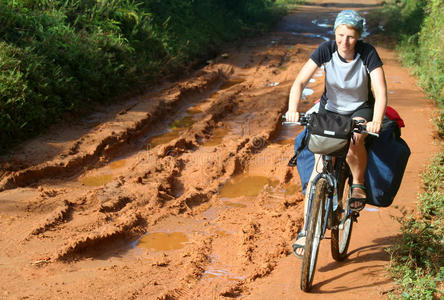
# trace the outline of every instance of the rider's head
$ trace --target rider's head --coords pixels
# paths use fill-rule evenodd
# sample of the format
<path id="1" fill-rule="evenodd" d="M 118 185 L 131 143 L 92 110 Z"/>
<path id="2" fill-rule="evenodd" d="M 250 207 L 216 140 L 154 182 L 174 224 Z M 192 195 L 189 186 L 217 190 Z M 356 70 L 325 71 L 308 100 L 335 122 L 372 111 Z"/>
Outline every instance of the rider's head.
<path id="1" fill-rule="evenodd" d="M 360 37 L 361 33 L 362 35 L 364 24 L 364 18 L 363 18 L 356 12 L 352 10 L 344 10 L 337 15 L 334 25 L 334 31 L 336 31 L 337 27 L 341 25 L 344 25 L 351 29 L 352 29 L 356 30 Z"/>

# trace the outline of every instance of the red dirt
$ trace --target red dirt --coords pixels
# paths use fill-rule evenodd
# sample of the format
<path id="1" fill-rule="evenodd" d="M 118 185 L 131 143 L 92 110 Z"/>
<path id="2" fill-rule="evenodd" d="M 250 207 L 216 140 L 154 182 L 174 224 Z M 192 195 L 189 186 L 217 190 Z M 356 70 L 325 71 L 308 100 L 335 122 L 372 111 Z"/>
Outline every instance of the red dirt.
<path id="1" fill-rule="evenodd" d="M 434 109 L 407 70 L 402 68 L 395 53 L 379 42 L 377 48 L 383 60 L 389 92 L 389 104 L 399 112 L 407 126 L 401 134 L 413 151 L 400 190 L 393 207 L 364 210 L 354 230 L 347 260 L 341 263 L 334 262 L 329 253 L 329 240 L 323 240 L 312 294 L 299 291 L 300 261 L 291 254 L 291 245 L 302 223 L 303 197 L 295 188 L 299 183 L 297 171 L 285 166 L 293 151 L 290 139 L 300 130 L 282 129 L 279 118 L 286 111 L 289 89 L 298 71 L 309 55 L 322 40 L 315 37 L 304 37 L 294 32 L 324 34 L 326 30 L 311 23 L 312 19 L 331 19 L 345 5 L 338 2 L 322 6 L 304 6 L 285 18 L 275 31 L 266 36 L 247 40 L 223 50 L 225 54 L 213 60 L 205 67 L 180 81 L 165 84 L 156 90 L 101 109 L 86 118 L 57 125 L 42 136 L 24 143 L 13 154 L 1 158 L 0 183 L 0 298 L 9 299 L 87 298 L 110 299 L 220 299 L 229 298 L 256 299 L 308 299 L 320 297 L 331 299 L 366 299 L 385 298 L 394 285 L 385 269 L 390 259 L 384 248 L 392 244 L 398 232 L 398 225 L 391 215 L 399 215 L 398 207 L 414 208 L 420 187 L 419 174 L 437 148 L 433 144 L 433 128 L 430 117 Z M 222 198 L 220 187 L 237 174 L 267 177 L 257 195 Z M 174 249 L 161 251 L 135 246 L 143 234 L 160 232 L 185 236 L 187 241 Z M 307 110 L 322 93 L 324 77 L 313 77 L 316 81 L 308 86 L 315 92 L 304 101 Z M 150 138 L 166 132 L 169 124 L 186 116 L 193 116 L 176 123 L 176 128 L 158 146 Z M 363 0 L 357 9 L 367 12 L 376 3 Z"/>

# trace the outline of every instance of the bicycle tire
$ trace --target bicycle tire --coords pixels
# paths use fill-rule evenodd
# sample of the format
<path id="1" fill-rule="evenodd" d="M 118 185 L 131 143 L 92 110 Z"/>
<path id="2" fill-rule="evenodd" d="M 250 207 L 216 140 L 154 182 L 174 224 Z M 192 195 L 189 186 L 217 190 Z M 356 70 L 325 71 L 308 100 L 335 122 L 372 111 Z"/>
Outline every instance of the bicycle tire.
<path id="1" fill-rule="evenodd" d="M 331 251 L 333 259 L 337 261 L 342 261 L 347 257 L 347 253 L 350 242 L 352 231 L 353 225 L 353 221 L 352 214 L 349 214 L 341 229 L 339 225 L 345 215 L 346 203 L 348 197 L 349 191 L 349 187 L 351 178 L 348 167 L 345 163 L 340 178 L 340 182 L 338 182 L 338 207 L 336 211 L 332 212 L 332 216 L 334 221 L 334 225 L 331 230 Z"/>
<path id="2" fill-rule="evenodd" d="M 325 211 L 325 201 L 327 197 L 328 181 L 321 177 L 316 183 L 314 197 L 312 201 L 308 223 L 304 253 L 302 265 L 301 280 L 300 286 L 302 290 L 307 292 L 311 289 L 313 281 L 321 237 L 322 232 L 323 218 Z"/>

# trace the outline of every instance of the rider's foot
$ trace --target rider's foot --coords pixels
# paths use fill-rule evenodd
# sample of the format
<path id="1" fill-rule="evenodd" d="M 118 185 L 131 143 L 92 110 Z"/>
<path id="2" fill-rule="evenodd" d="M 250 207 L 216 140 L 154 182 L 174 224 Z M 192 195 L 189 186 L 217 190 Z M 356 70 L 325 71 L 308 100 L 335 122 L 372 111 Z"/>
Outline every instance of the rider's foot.
<path id="1" fill-rule="evenodd" d="M 293 245 L 293 251 L 296 257 L 301 258 L 303 258 L 305 245 L 306 235 L 304 231 L 300 231 L 302 232 L 299 232 L 296 240 L 294 244 Z"/>
<path id="2" fill-rule="evenodd" d="M 352 184 L 351 187 L 351 196 L 349 200 L 349 206 L 352 211 L 356 211 L 357 212 L 363 209 L 365 206 L 367 198 L 366 191 L 366 187 L 362 184 Z"/>

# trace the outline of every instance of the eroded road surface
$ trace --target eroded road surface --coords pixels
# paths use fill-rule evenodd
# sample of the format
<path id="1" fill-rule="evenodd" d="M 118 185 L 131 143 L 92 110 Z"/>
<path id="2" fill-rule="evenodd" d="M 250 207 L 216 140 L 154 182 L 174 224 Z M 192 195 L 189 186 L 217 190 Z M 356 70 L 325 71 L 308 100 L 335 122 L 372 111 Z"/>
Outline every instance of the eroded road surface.
<path id="1" fill-rule="evenodd" d="M 0 193 L 0 298 L 9 299 L 273 299 L 365 299 L 386 298 L 393 285 L 385 269 L 390 257 L 383 249 L 392 243 L 398 231 L 397 223 L 390 216 L 399 214 L 395 206 L 413 208 L 419 188 L 419 173 L 436 150 L 432 144 L 433 126 L 429 120 L 433 107 L 415 85 L 415 80 L 400 65 L 395 53 L 380 42 L 376 44 L 384 63 L 389 93 L 389 105 L 398 110 L 407 125 L 402 134 L 413 152 L 394 206 L 384 209 L 367 206 L 353 232 L 349 259 L 342 263 L 335 263 L 329 253 L 329 239 L 323 240 L 312 294 L 304 294 L 299 289 L 301 262 L 291 254 L 291 245 L 302 223 L 303 203 L 297 171 L 286 166 L 293 153 L 293 139 L 302 128 L 281 128 L 281 116 L 286 110 L 290 87 L 299 69 L 319 43 L 331 37 L 335 14 L 349 4 L 317 2 L 309 6 L 303 6 L 282 20 L 276 30 L 263 37 L 245 40 L 224 50 L 224 54 L 181 81 L 167 82 L 136 97 L 129 97 L 119 104 L 99 107 L 95 113 L 80 120 L 67 121 L 52 128 L 46 134 L 25 143 L 12 154 L 1 158 Z M 308 109 L 322 95 L 324 75 L 321 69 L 314 76 L 304 92 L 304 108 Z M 370 1 L 363 1 L 355 7 L 364 15 L 376 5 Z M 377 28 L 368 27 L 368 40 L 372 42 L 372 34 Z"/>

